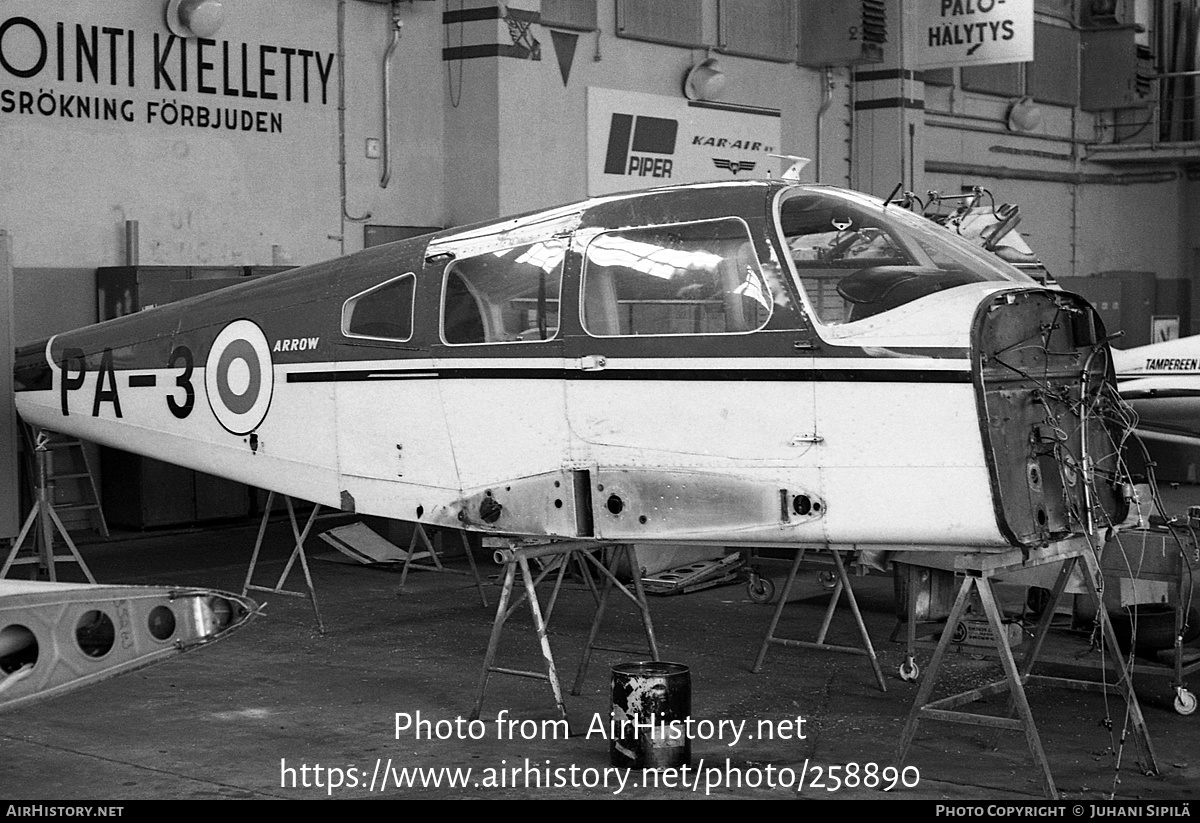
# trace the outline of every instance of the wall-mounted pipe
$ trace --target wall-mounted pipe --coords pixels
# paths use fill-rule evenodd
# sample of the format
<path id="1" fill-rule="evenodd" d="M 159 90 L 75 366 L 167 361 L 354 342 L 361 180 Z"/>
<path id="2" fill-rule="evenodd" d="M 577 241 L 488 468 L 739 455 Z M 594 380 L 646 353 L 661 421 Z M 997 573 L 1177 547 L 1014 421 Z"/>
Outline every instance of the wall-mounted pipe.
<path id="1" fill-rule="evenodd" d="M 371 218 L 371 213 L 367 212 L 360 216 L 352 216 L 347 211 L 347 172 L 346 149 L 346 125 L 345 120 L 346 106 L 345 83 L 345 12 L 346 0 L 339 0 L 337 10 L 337 48 L 338 70 L 338 135 L 339 149 L 341 228 L 339 239 L 341 246 L 341 253 L 344 254 L 346 249 L 345 232 L 347 222 L 363 222 Z"/>
<path id="2" fill-rule="evenodd" d="M 1174 171 L 1137 172 L 1120 174 L 1110 173 L 1059 172 L 1035 169 L 1019 169 L 1007 167 L 927 160 L 924 165 L 924 172 L 996 179 L 1012 179 L 1072 184 L 1127 185 L 1170 182 L 1179 179 L 1179 173 Z"/>
<path id="3" fill-rule="evenodd" d="M 380 187 L 386 189 L 390 181 L 391 172 L 390 159 L 391 107 L 391 62 L 395 51 L 398 46 L 404 22 L 400 21 L 398 0 L 393 0 L 391 5 L 392 23 L 392 39 L 383 59 L 383 108 L 382 153 L 383 169 L 380 181 Z"/>
<path id="4" fill-rule="evenodd" d="M 831 66 L 824 66 L 822 76 L 823 88 L 822 103 L 818 111 L 816 119 L 815 162 L 815 182 L 821 182 L 822 125 L 825 114 L 832 102 L 834 89 L 833 70 Z"/>
<path id="5" fill-rule="evenodd" d="M 125 264 L 130 267 L 139 265 L 139 222 L 136 220 L 126 220 L 124 226 L 124 238 Z"/>

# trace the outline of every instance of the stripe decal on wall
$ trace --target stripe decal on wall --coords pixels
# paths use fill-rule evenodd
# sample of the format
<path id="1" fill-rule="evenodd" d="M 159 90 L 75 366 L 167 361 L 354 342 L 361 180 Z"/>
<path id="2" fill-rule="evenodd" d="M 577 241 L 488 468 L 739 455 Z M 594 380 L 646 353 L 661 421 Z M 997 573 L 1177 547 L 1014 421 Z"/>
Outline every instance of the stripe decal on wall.
<path id="1" fill-rule="evenodd" d="M 540 23 L 540 13 L 521 9 L 511 8 L 507 9 L 507 15 L 498 5 L 493 7 L 458 10 L 443 13 L 443 23 L 446 24 L 484 20 L 490 20 L 509 19 L 524 23 Z"/>
<path id="2" fill-rule="evenodd" d="M 520 59 L 528 59 L 531 55 L 527 49 L 509 44 L 487 44 L 449 48 L 444 48 L 442 54 L 444 61 L 494 57 L 512 57 Z"/>
<path id="3" fill-rule="evenodd" d="M 854 110 L 859 111 L 863 110 L 882 109 L 905 108 L 923 110 L 925 106 L 924 101 L 910 98 L 891 97 L 889 98 L 881 98 L 873 100 L 864 100 L 856 101 L 854 105 Z"/>
<path id="4" fill-rule="evenodd" d="M 497 6 L 483 8 L 463 9 L 443 13 L 443 24 L 470 22 L 482 20 L 495 20 L 503 18 L 501 9 Z"/>
<path id="5" fill-rule="evenodd" d="M 480 58 L 511 57 L 511 58 L 540 60 L 540 45 L 530 30 L 531 26 L 540 22 L 540 12 L 494 6 L 443 12 L 443 23 L 444 27 L 457 26 L 461 28 L 469 24 L 486 24 L 486 28 L 476 25 L 471 27 L 476 36 L 467 38 L 485 41 L 469 45 L 442 48 L 442 61 L 453 61 Z M 491 42 L 504 39 L 503 29 L 490 24 L 494 21 L 504 21 L 507 25 L 510 42 Z"/>
<path id="6" fill-rule="evenodd" d="M 914 81 L 923 82 L 923 72 L 906 69 L 888 69 L 884 70 L 871 70 L 854 72 L 853 77 L 854 82 L 863 82 L 884 80 L 909 79 Z"/>

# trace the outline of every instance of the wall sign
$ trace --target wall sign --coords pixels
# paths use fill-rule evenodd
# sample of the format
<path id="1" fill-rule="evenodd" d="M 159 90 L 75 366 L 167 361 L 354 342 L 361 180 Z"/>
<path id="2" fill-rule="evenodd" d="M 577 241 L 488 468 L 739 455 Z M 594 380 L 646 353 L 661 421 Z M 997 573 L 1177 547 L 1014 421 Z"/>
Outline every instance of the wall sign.
<path id="1" fill-rule="evenodd" d="M 208 39 L 183 39 L 166 31 L 160 20 L 159 30 L 134 29 L 92 22 L 40 21 L 22 15 L 0 19 L 0 116 L 143 123 L 185 128 L 280 133 L 284 126 L 282 104 L 331 105 L 333 87 L 334 53 L 284 45 Z"/>
<path id="2" fill-rule="evenodd" d="M 588 87 L 588 193 L 593 196 L 656 186 L 706 181 L 742 179 L 779 174 L 782 161 L 769 155 L 780 152 L 781 116 L 779 110 L 696 101 L 657 95 Z"/>
<path id="3" fill-rule="evenodd" d="M 1151 317 L 1151 343 L 1158 343 L 1178 339 L 1180 331 L 1180 317 L 1176 315 L 1156 315 Z"/>
<path id="4" fill-rule="evenodd" d="M 923 69 L 1003 63 L 1028 62 L 1034 59 L 1034 0 L 919 0 L 919 39 L 918 66 Z"/>

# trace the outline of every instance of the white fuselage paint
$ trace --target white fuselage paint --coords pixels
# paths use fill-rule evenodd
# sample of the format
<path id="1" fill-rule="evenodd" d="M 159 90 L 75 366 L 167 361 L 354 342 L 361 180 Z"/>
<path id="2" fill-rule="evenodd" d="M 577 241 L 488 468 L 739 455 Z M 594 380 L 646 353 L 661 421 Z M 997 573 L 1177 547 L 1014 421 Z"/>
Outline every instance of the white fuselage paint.
<path id="1" fill-rule="evenodd" d="M 999 547 L 1007 545 L 997 530 L 971 383 L 849 382 L 834 380 L 703 380 L 711 369 L 862 368 L 967 372 L 968 361 L 928 359 L 671 359 L 674 373 L 695 370 L 698 380 L 655 379 L 663 360 L 610 359 L 606 371 L 648 371 L 647 379 L 546 378 L 472 378 L 470 370 L 563 368 L 564 360 L 548 358 L 530 360 L 376 361 L 341 366 L 390 373 L 385 379 L 288 383 L 287 375 L 328 370 L 335 364 L 275 365 L 275 393 L 252 450 L 249 437 L 234 437 L 217 423 L 204 397 L 198 397 L 194 415 L 187 422 L 174 419 L 164 402 L 173 371 L 156 372 L 156 388 L 130 388 L 123 374 L 118 377 L 123 420 L 116 422 L 111 403 L 91 417 L 95 372 L 72 394 L 72 430 L 86 438 L 337 508 L 348 491 L 358 512 L 408 520 L 432 517 L 470 491 L 521 478 L 579 469 L 640 469 L 729 475 L 805 491 L 829 502 L 824 516 L 803 524 L 705 535 L 715 541 L 857 544 L 898 544 Z M 51 429 L 61 422 L 57 373 L 54 391 L 17 394 L 24 418 Z M 439 367 L 459 371 L 454 379 L 438 379 Z M 668 540 L 677 535 L 650 532 L 644 538 Z"/>
<path id="2" fill-rule="evenodd" d="M 1112 354 L 1120 392 L 1131 404 L 1139 416 L 1140 427 L 1152 430 L 1169 430 L 1200 441 L 1200 335 L 1152 344 L 1128 350 L 1113 349 Z"/>

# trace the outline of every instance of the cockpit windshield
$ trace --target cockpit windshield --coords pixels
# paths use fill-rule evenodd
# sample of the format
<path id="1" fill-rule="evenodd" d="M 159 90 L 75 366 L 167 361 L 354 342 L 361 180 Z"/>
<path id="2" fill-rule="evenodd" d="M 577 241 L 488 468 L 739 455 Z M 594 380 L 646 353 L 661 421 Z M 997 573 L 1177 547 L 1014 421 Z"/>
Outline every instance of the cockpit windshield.
<path id="1" fill-rule="evenodd" d="M 983 249 L 974 247 L 940 226 L 894 203 L 886 207 L 879 200 L 845 191 L 823 187 L 798 189 L 783 194 L 777 205 L 777 216 L 783 239 L 810 308 L 821 324 L 853 323 L 934 293 L 971 283 L 994 281 L 1032 282 L 1030 278 Z"/>

